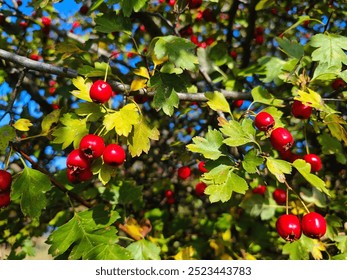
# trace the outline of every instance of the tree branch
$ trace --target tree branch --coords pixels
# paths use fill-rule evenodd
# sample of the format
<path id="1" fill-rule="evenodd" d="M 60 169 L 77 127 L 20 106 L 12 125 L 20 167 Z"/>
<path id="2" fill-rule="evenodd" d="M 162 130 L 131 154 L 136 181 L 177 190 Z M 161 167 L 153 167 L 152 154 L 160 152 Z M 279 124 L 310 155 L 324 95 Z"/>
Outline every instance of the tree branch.
<path id="1" fill-rule="evenodd" d="M 250 60 L 251 54 L 251 44 L 253 39 L 255 28 L 256 18 L 257 14 L 255 8 L 258 1 L 256 0 L 252 0 L 249 4 L 248 20 L 248 24 L 246 32 L 246 37 L 243 43 L 243 52 L 242 63 L 241 68 L 244 68 L 248 66 Z"/>

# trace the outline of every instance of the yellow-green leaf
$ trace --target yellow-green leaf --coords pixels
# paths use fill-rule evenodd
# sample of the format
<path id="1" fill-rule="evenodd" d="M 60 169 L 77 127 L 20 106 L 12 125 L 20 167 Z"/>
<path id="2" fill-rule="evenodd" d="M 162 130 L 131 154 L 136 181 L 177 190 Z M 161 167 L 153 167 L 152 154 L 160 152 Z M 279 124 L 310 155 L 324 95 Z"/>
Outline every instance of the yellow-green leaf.
<path id="1" fill-rule="evenodd" d="M 225 97 L 221 92 L 216 91 L 214 92 L 209 92 L 205 93 L 205 97 L 209 100 L 207 103 L 207 104 L 211 109 L 215 111 L 219 111 L 226 112 L 231 114 L 229 103 L 227 101 Z"/>
<path id="2" fill-rule="evenodd" d="M 58 110 L 54 110 L 43 118 L 41 125 L 42 130 L 42 134 L 44 135 L 48 133 L 51 129 L 53 125 L 58 123 L 61 110 L 59 108 Z"/>
<path id="3" fill-rule="evenodd" d="M 134 70 L 134 74 L 136 74 L 138 76 L 148 79 L 150 78 L 147 68 L 142 66 L 142 67 L 139 68 Z"/>
<path id="4" fill-rule="evenodd" d="M 291 164 L 286 161 L 272 158 L 273 157 L 267 157 L 266 160 L 266 164 L 269 171 L 276 177 L 279 182 L 284 183 L 286 179 L 284 174 L 290 174 L 292 170 Z"/>
<path id="5" fill-rule="evenodd" d="M 147 85 L 147 83 L 148 79 L 140 78 L 135 78 L 132 82 L 130 86 L 130 91 L 137 91 L 141 89 L 146 87 Z"/>
<path id="6" fill-rule="evenodd" d="M 13 124 L 13 126 L 16 130 L 23 131 L 29 131 L 30 127 L 33 125 L 30 120 L 22 118 L 18 120 Z"/>
<path id="7" fill-rule="evenodd" d="M 73 84 L 77 89 L 78 90 L 75 90 L 71 91 L 71 94 L 80 99 L 87 101 L 92 102 L 91 97 L 90 99 L 89 91 L 92 84 L 92 82 L 91 81 L 80 76 L 79 76 L 71 80 Z"/>
<path id="8" fill-rule="evenodd" d="M 308 92 L 302 91 L 303 90 L 298 90 L 298 97 L 297 95 L 294 99 L 300 101 L 306 105 L 308 105 L 318 110 L 322 110 L 324 109 L 324 105 L 322 99 L 320 95 L 314 91 L 307 88 Z"/>

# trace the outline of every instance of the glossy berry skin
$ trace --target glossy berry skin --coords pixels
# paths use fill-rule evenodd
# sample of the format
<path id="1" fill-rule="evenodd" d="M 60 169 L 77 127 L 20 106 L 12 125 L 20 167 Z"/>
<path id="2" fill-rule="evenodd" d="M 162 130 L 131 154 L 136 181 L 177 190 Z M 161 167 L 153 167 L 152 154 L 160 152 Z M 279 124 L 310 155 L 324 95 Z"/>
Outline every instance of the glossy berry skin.
<path id="1" fill-rule="evenodd" d="M 105 144 L 103 138 L 97 135 L 92 134 L 88 134 L 83 137 L 80 142 L 79 147 L 79 148 L 84 154 L 88 159 L 95 159 L 99 157 L 103 154 L 105 148 Z"/>
<path id="2" fill-rule="evenodd" d="M 200 172 L 205 173 L 209 171 L 205 168 L 205 162 L 204 161 L 200 161 L 198 164 L 198 168 Z"/>
<path id="3" fill-rule="evenodd" d="M 11 192 L 7 191 L 5 192 L 1 192 L 0 195 L 0 208 L 7 207 L 10 203 L 11 202 L 10 193 Z"/>
<path id="4" fill-rule="evenodd" d="M 104 163 L 113 166 L 118 166 L 124 163 L 126 156 L 124 149 L 119 145 L 117 144 L 110 144 L 106 146 L 103 153 L 103 157 Z"/>
<path id="5" fill-rule="evenodd" d="M 202 0 L 189 0 L 188 5 L 189 8 L 191 9 L 195 9 L 199 8 L 202 4 Z"/>
<path id="6" fill-rule="evenodd" d="M 275 121 L 271 114 L 270 114 L 266 112 L 259 112 L 256 116 L 254 120 L 254 125 L 261 131 L 267 131 L 275 125 Z"/>
<path id="7" fill-rule="evenodd" d="M 286 203 L 286 199 L 287 195 L 285 190 L 278 188 L 273 192 L 273 197 L 276 202 L 278 205 L 282 205 Z"/>
<path id="8" fill-rule="evenodd" d="M 301 119 L 307 119 L 311 116 L 312 112 L 312 107 L 304 104 L 300 101 L 298 100 L 294 100 L 294 101 L 291 108 L 291 112 L 294 117 Z"/>
<path id="9" fill-rule="evenodd" d="M 318 239 L 322 237 L 326 232 L 327 227 L 325 218 L 323 216 L 316 212 L 311 212 L 303 216 L 301 223 L 302 227 L 303 234 L 311 238 Z"/>
<path id="10" fill-rule="evenodd" d="M 285 214 L 281 216 L 280 216 L 276 222 L 276 229 L 278 233 L 284 240 L 292 242 L 299 239 L 301 236 L 302 232 L 300 222 L 297 216 L 290 214 Z"/>
<path id="11" fill-rule="evenodd" d="M 77 170 L 82 170 L 86 169 L 90 167 L 90 163 L 88 159 L 89 158 L 86 158 L 81 150 L 77 149 L 71 151 L 67 157 L 66 163 L 68 168 L 70 169 Z"/>
<path id="12" fill-rule="evenodd" d="M 50 26 L 51 24 L 51 19 L 48 17 L 43 16 L 41 19 L 41 21 L 44 26 Z"/>
<path id="13" fill-rule="evenodd" d="M 90 169 L 91 168 L 87 168 L 83 170 L 75 170 L 68 168 L 67 171 L 68 180 L 72 183 L 75 184 L 86 181 L 90 180 L 92 178 L 93 174 Z"/>
<path id="14" fill-rule="evenodd" d="M 289 150 L 293 145 L 294 144 L 294 140 L 292 135 L 291 134 L 287 129 L 280 127 L 275 129 L 271 132 L 270 139 L 270 141 L 273 147 L 280 152 Z"/>
<path id="15" fill-rule="evenodd" d="M 12 175 L 8 172 L 4 170 L 0 170 L 0 192 L 6 191 L 10 189 L 12 182 Z"/>
<path id="16" fill-rule="evenodd" d="M 112 89 L 110 85 L 106 82 L 102 80 L 96 80 L 92 85 L 89 92 L 90 96 L 91 99 L 95 102 L 100 103 L 104 103 L 108 101 L 112 95 Z"/>
<path id="17" fill-rule="evenodd" d="M 233 106 L 236 108 L 240 108 L 243 104 L 244 100 L 238 99 L 240 100 L 236 100 L 233 102 Z"/>
<path id="18" fill-rule="evenodd" d="M 179 168 L 177 172 L 179 178 L 185 180 L 183 179 L 187 179 L 190 175 L 191 173 L 191 169 L 187 166 L 183 166 Z"/>
<path id="19" fill-rule="evenodd" d="M 205 193 L 204 192 L 207 187 L 207 185 L 203 182 L 198 182 L 195 186 L 195 192 L 197 196 L 203 196 Z"/>
<path id="20" fill-rule="evenodd" d="M 264 195 L 266 191 L 266 189 L 267 189 L 265 185 L 258 185 L 256 188 L 252 189 L 252 193 L 258 194 L 260 195 Z"/>
<path id="21" fill-rule="evenodd" d="M 304 160 L 311 165 L 311 172 L 317 172 L 321 170 L 322 168 L 322 164 L 321 160 L 319 156 L 315 154 L 307 154 L 303 156 L 303 158 Z"/>

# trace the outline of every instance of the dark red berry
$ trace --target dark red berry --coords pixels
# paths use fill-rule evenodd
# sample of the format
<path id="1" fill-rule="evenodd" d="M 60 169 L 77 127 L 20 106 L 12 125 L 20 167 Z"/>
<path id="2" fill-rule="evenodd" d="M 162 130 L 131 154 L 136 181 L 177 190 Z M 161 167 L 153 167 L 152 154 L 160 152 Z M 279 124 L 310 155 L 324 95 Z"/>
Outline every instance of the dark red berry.
<path id="1" fill-rule="evenodd" d="M 173 197 L 174 196 L 174 192 L 171 190 L 166 190 L 165 192 L 165 196 L 166 198 Z"/>
<path id="2" fill-rule="evenodd" d="M 191 169 L 187 166 L 182 166 L 184 167 L 180 167 L 177 172 L 179 178 L 183 179 L 187 179 L 190 175 L 191 173 Z"/>
<path id="3" fill-rule="evenodd" d="M 112 95 L 112 89 L 110 85 L 106 82 L 102 80 L 96 80 L 92 85 L 90 89 L 90 98 L 95 102 L 100 103 L 104 103 L 108 101 Z"/>
<path id="4" fill-rule="evenodd" d="M 311 172 L 317 172 L 321 170 L 322 168 L 322 164 L 321 160 L 319 156 L 315 154 L 307 154 L 303 156 L 303 158 L 304 160 L 311 165 Z"/>
<path id="5" fill-rule="evenodd" d="M 311 238 L 318 239 L 322 237 L 326 232 L 327 227 L 325 218 L 321 215 L 315 212 L 311 212 L 303 216 L 301 224 L 302 224 L 302 228 L 304 235 L 305 235 Z"/>
<path id="6" fill-rule="evenodd" d="M 80 7 L 79 12 L 81 15 L 86 15 L 89 11 L 89 6 L 85 4 L 84 4 Z"/>
<path id="7" fill-rule="evenodd" d="M 256 194 L 264 195 L 266 191 L 266 189 L 267 189 L 265 185 L 258 185 L 256 188 L 252 189 L 252 192 Z"/>
<path id="8" fill-rule="evenodd" d="M 24 21 L 21 21 L 19 24 L 19 25 L 22 29 L 26 29 L 28 26 L 29 25 L 28 22 Z"/>
<path id="9" fill-rule="evenodd" d="M 271 132 L 270 141 L 273 147 L 280 152 L 289 150 L 293 145 L 294 144 L 294 140 L 291 134 L 287 129 L 280 127 L 275 129 Z"/>
<path id="10" fill-rule="evenodd" d="M 205 173 L 209 171 L 205 168 L 205 162 L 204 161 L 200 161 L 198 164 L 198 168 L 200 172 Z"/>
<path id="11" fill-rule="evenodd" d="M 331 85 L 334 90 L 338 90 L 342 89 L 346 87 L 346 83 L 343 79 L 339 78 L 335 79 Z"/>
<path id="12" fill-rule="evenodd" d="M 312 112 L 312 107 L 304 104 L 300 101 L 295 99 L 292 105 L 291 112 L 294 117 L 301 119 L 307 119 L 311 116 Z"/>
<path id="13" fill-rule="evenodd" d="M 243 104 L 244 100 L 240 99 L 239 100 L 235 100 L 233 103 L 233 106 L 236 108 L 240 108 Z"/>
<path id="14" fill-rule="evenodd" d="M 271 114 L 270 114 L 266 112 L 261 112 L 257 114 L 254 120 L 254 123 L 257 128 L 262 131 L 267 131 L 270 129 L 275 125 L 275 121 Z"/>
<path id="15" fill-rule="evenodd" d="M 100 157 L 103 153 L 105 148 L 105 144 L 103 138 L 97 135 L 92 134 L 88 134 L 81 139 L 79 146 L 79 148 L 84 154 L 88 159 L 94 159 Z"/>
<path id="16" fill-rule="evenodd" d="M 110 144 L 106 146 L 103 153 L 103 157 L 104 163 L 113 166 L 118 166 L 124 163 L 126 156 L 126 154 L 124 150 L 120 145 L 116 144 Z"/>
<path id="17" fill-rule="evenodd" d="M 66 163 L 68 168 L 73 169 L 74 171 L 78 170 L 78 171 L 86 169 L 90 167 L 90 163 L 88 159 L 89 158 L 86 158 L 81 150 L 77 149 L 76 149 L 72 151 L 71 151 L 67 157 Z"/>
<path id="18" fill-rule="evenodd" d="M 4 170 L 0 170 L 0 192 L 9 190 L 11 186 L 12 182 L 12 175 L 8 172 Z"/>
<path id="19" fill-rule="evenodd" d="M 285 214 L 281 216 L 280 216 L 276 222 L 276 229 L 278 233 L 284 240 L 292 242 L 299 239 L 300 238 L 302 233 L 301 228 L 300 222 L 297 216 L 290 214 Z"/>
<path id="20" fill-rule="evenodd" d="M 195 192 L 197 196 L 203 196 L 205 193 L 204 192 L 207 187 L 207 185 L 203 182 L 198 182 L 195 186 Z"/>
<path id="21" fill-rule="evenodd" d="M 68 168 L 67 171 L 68 180 L 72 183 L 75 184 L 86 181 L 90 180 L 92 178 L 93 174 L 90 169 L 91 168 L 87 168 L 82 170 L 76 170 Z"/>
<path id="22" fill-rule="evenodd" d="M 10 203 L 11 202 L 10 193 L 11 192 L 7 191 L 5 192 L 1 192 L 0 195 L 0 208 L 7 207 Z"/>
<path id="23" fill-rule="evenodd" d="M 278 205 L 282 205 L 286 203 L 286 200 L 287 196 L 286 191 L 280 188 L 276 188 L 274 192 L 273 193 L 273 197 L 276 202 Z"/>

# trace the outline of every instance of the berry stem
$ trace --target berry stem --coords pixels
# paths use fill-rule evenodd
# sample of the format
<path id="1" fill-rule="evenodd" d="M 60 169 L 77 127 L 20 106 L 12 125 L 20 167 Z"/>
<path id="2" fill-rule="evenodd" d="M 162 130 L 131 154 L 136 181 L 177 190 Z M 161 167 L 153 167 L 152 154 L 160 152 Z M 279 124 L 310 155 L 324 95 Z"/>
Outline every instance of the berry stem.
<path id="1" fill-rule="evenodd" d="M 305 123 L 304 128 L 304 133 L 305 143 L 306 153 L 309 154 L 310 154 L 308 143 L 307 138 L 307 127 Z"/>
<path id="2" fill-rule="evenodd" d="M 298 198 L 299 200 L 302 204 L 307 213 L 311 213 L 310 212 L 303 200 L 301 198 L 294 189 L 290 186 L 286 180 L 284 182 L 287 188 L 287 192 L 288 190 L 288 189 L 292 191 Z M 288 198 L 288 192 L 287 194 L 287 200 Z"/>

